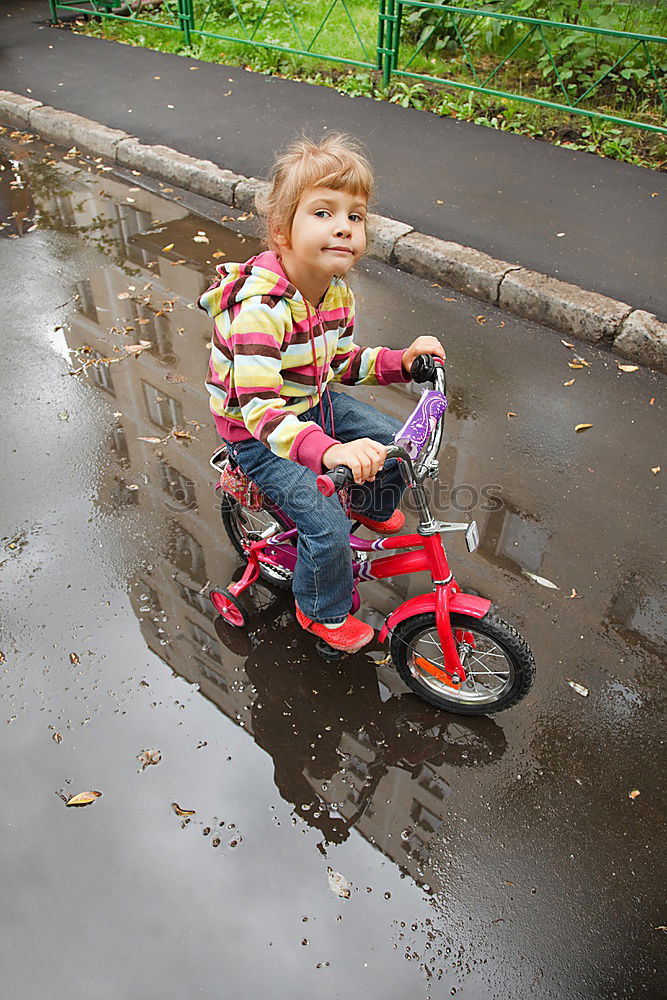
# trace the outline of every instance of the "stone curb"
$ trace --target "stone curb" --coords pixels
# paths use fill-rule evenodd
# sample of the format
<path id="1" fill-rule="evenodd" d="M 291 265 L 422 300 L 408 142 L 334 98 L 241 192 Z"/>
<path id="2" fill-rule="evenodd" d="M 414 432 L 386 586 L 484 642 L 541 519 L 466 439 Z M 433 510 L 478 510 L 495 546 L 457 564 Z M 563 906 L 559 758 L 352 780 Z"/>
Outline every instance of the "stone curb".
<path id="1" fill-rule="evenodd" d="M 411 225 L 371 213 L 368 220 L 368 255 L 414 274 L 447 285 L 463 293 L 573 337 L 599 346 L 627 359 L 667 372 L 667 324 L 644 310 L 508 262 L 495 259 L 478 250 L 417 232 Z M 268 188 L 267 181 L 240 175 L 162 145 L 147 145 L 127 133 L 7 91 L 0 91 L 0 122 L 21 130 L 38 132 L 45 139 L 99 156 L 243 211 L 255 211 L 256 197 Z"/>

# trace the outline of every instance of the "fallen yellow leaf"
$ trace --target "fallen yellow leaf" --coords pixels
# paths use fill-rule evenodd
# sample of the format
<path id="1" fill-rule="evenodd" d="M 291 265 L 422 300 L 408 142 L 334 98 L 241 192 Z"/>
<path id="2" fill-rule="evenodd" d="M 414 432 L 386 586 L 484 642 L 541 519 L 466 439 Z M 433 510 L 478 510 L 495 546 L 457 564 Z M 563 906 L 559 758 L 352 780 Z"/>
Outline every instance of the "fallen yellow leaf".
<path id="1" fill-rule="evenodd" d="M 575 361 L 570 361 L 572 362 L 568 362 L 568 366 L 572 369 L 574 369 L 579 370 L 584 368 L 584 366 L 581 362 Z"/>
<path id="2" fill-rule="evenodd" d="M 487 321 L 486 317 L 482 315 L 479 315 L 475 317 L 476 321 L 479 325 L 484 325 Z"/>
<path id="3" fill-rule="evenodd" d="M 561 343 L 566 347 L 570 349 L 574 349 L 574 344 L 571 343 L 561 339 Z"/>
<path id="4" fill-rule="evenodd" d="M 635 799 L 641 794 L 639 790 L 635 789 L 630 792 L 629 793 L 629 798 L 633 800 Z"/>
<path id="5" fill-rule="evenodd" d="M 635 365 L 630 365 L 622 364 L 617 362 L 618 367 L 619 371 L 623 372 L 628 373 L 634 372 L 639 370 L 639 366 Z"/>
<path id="6" fill-rule="evenodd" d="M 568 387 L 574 384 L 575 380 L 574 378 L 570 380 L 563 383 L 562 382 L 563 386 L 564 386 Z"/>
<path id="7" fill-rule="evenodd" d="M 656 475 L 661 471 L 661 467 L 659 466 L 652 467 L 652 469 L 651 470 L 653 474 Z"/>
<path id="8" fill-rule="evenodd" d="M 216 250 L 218 251 L 213 252 L 211 256 L 215 259 L 217 259 L 226 256 L 226 253 L 220 250 Z"/>
<path id="9" fill-rule="evenodd" d="M 575 430 L 577 433 L 582 432 L 592 427 L 593 425 L 589 423 L 582 423 L 575 426 Z"/>
<path id="10" fill-rule="evenodd" d="M 190 816 L 195 815 L 195 810 L 182 809 L 176 802 L 172 802 L 172 808 L 177 815 L 182 816 Z"/>
<path id="11" fill-rule="evenodd" d="M 66 801 L 66 806 L 84 806 L 93 802 L 98 798 L 102 796 L 101 792 L 92 790 L 94 791 L 83 792 L 76 794 Z"/>
<path id="12" fill-rule="evenodd" d="M 175 243 L 170 243 L 163 247 L 162 250 L 163 252 L 167 252 L 171 251 L 174 247 Z"/>
<path id="13" fill-rule="evenodd" d="M 162 439 L 158 437 L 154 436 L 140 436 L 136 439 L 150 443 L 160 443 Z"/>
<path id="14" fill-rule="evenodd" d="M 518 415 L 517 413 L 512 411 L 508 411 L 506 414 L 507 418 L 509 419 Z"/>

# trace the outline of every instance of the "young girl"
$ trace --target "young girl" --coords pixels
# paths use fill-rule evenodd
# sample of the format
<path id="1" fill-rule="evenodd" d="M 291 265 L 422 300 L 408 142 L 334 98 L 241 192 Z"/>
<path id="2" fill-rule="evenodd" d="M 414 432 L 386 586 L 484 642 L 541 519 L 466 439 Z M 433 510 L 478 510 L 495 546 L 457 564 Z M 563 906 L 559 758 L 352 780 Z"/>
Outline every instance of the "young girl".
<path id="1" fill-rule="evenodd" d="M 373 628 L 349 614 L 353 585 L 348 519 L 337 497 L 323 498 L 316 488 L 316 476 L 341 464 L 351 468 L 356 483 L 350 495 L 355 520 L 385 535 L 401 530 L 405 517 L 396 509 L 403 487 L 397 461 L 385 462 L 387 448 L 400 424 L 346 393 L 330 392 L 330 382 L 352 385 L 407 382 L 413 359 L 424 353 L 445 357 L 443 346 L 433 337 L 419 337 L 405 350 L 359 347 L 353 342 L 354 298 L 345 278 L 366 250 L 366 210 L 374 189 L 371 167 L 357 143 L 344 135 L 330 135 L 318 144 L 304 138 L 294 142 L 274 163 L 270 192 L 257 206 L 265 222 L 266 251 L 242 263 L 224 263 L 217 268 L 221 279 L 204 293 L 199 303 L 214 320 L 215 328 L 207 384 L 216 427 L 242 471 L 292 518 L 298 529 L 297 561 L 292 584 L 299 624 L 335 648 L 354 653 L 373 638 Z"/>

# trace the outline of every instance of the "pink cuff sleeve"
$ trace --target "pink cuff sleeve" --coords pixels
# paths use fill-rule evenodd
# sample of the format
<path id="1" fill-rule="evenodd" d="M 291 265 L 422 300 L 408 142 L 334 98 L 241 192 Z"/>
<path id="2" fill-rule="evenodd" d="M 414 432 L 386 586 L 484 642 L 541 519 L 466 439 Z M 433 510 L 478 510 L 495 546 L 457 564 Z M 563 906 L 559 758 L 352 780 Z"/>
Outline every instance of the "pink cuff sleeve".
<path id="1" fill-rule="evenodd" d="M 323 472 L 322 458 L 325 452 L 331 447 L 339 443 L 336 439 L 329 436 L 315 423 L 305 425 L 303 432 L 299 433 L 294 442 L 290 451 L 290 459 L 310 469 L 319 475 Z"/>
<path id="2" fill-rule="evenodd" d="M 410 382 L 410 376 L 405 373 L 402 366 L 402 362 L 403 350 L 394 350 L 386 348 L 382 348 L 377 356 L 375 373 L 377 378 L 378 384 L 382 385 L 401 382 Z"/>

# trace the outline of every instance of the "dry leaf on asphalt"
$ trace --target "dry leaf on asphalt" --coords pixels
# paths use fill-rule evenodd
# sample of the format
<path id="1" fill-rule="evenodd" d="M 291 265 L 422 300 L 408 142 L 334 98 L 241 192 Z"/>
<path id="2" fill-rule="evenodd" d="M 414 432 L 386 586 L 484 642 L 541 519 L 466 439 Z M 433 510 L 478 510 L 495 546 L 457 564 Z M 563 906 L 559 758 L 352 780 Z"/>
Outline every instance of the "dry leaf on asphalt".
<path id="1" fill-rule="evenodd" d="M 52 739 L 59 745 L 62 741 L 62 734 L 57 731 L 53 733 Z"/>
<path id="2" fill-rule="evenodd" d="M 563 386 L 568 387 L 574 384 L 575 383 L 575 379 L 574 378 L 570 380 L 563 383 L 562 384 Z"/>
<path id="3" fill-rule="evenodd" d="M 333 871 L 331 867 L 327 867 L 328 883 L 331 890 L 341 898 L 349 898 L 351 893 L 351 885 L 345 877 L 339 873 Z"/>
<path id="4" fill-rule="evenodd" d="M 139 436 L 136 440 L 144 441 L 150 443 L 159 444 L 163 439 L 159 437 L 153 436 Z"/>
<path id="5" fill-rule="evenodd" d="M 168 252 L 172 250 L 173 250 L 175 244 L 174 243 L 170 243 L 165 246 L 162 249 L 163 252 Z"/>
<path id="6" fill-rule="evenodd" d="M 77 665 L 80 661 L 79 658 L 77 654 L 73 652 L 69 654 L 70 663 L 73 665 Z"/>
<path id="7" fill-rule="evenodd" d="M 165 376 L 165 380 L 171 383 L 180 383 L 187 382 L 189 378 L 179 374 L 175 374 L 169 373 Z"/>
<path id="8" fill-rule="evenodd" d="M 566 347 L 570 349 L 574 349 L 575 345 L 571 343 L 561 339 L 561 343 Z"/>
<path id="9" fill-rule="evenodd" d="M 639 370 L 639 365 L 634 365 L 622 364 L 617 362 L 618 369 L 622 372 L 627 373 L 635 372 Z"/>
<path id="10" fill-rule="evenodd" d="M 93 802 L 98 798 L 102 796 L 102 792 L 92 790 L 76 794 L 66 801 L 66 806 L 84 806 Z"/>
<path id="11" fill-rule="evenodd" d="M 479 315 L 475 317 L 476 321 L 479 325 L 483 325 L 487 322 L 487 318 L 483 315 Z"/>
<path id="12" fill-rule="evenodd" d="M 567 679 L 568 685 L 577 693 L 583 697 L 588 697 L 589 693 L 588 689 L 582 685 L 574 681 Z"/>
<path id="13" fill-rule="evenodd" d="M 172 802 L 172 808 L 177 815 L 182 817 L 195 815 L 195 810 L 190 810 L 181 808 L 176 802 Z"/>
<path id="14" fill-rule="evenodd" d="M 130 298 L 130 293 L 128 292 L 122 292 L 117 294 L 117 298 L 120 300 L 125 300 Z"/>
<path id="15" fill-rule="evenodd" d="M 652 467 L 652 469 L 651 470 L 653 474 L 656 475 L 661 471 L 661 467 L 659 466 Z"/>
<path id="16" fill-rule="evenodd" d="M 632 800 L 636 799 L 641 793 L 639 789 L 635 789 L 629 792 L 629 798 Z"/>
<path id="17" fill-rule="evenodd" d="M 590 423 L 583 423 L 575 425 L 575 432 L 579 433 L 584 431 L 594 426 Z"/>
<path id="18" fill-rule="evenodd" d="M 219 250 L 216 251 L 212 253 L 212 258 L 217 259 L 226 256 L 226 252 Z"/>
<path id="19" fill-rule="evenodd" d="M 140 762 L 142 771 L 146 769 L 149 765 L 156 765 L 162 760 L 162 754 L 160 750 L 155 748 L 144 749 L 136 758 Z"/>
<path id="20" fill-rule="evenodd" d="M 204 232 L 200 231 L 193 237 L 193 241 L 199 243 L 208 244 L 210 241 L 208 237 Z"/>
<path id="21" fill-rule="evenodd" d="M 526 570 L 521 569 L 521 573 L 536 583 L 546 588 L 560 590 L 558 586 L 551 581 Z"/>
<path id="22" fill-rule="evenodd" d="M 506 416 L 509 419 L 518 415 L 516 412 L 512 411 L 507 411 Z"/>

